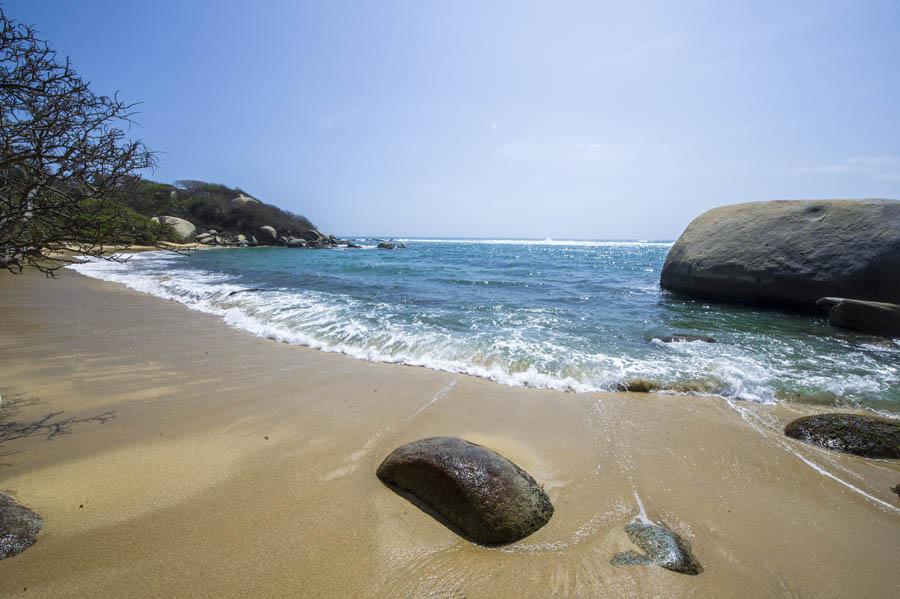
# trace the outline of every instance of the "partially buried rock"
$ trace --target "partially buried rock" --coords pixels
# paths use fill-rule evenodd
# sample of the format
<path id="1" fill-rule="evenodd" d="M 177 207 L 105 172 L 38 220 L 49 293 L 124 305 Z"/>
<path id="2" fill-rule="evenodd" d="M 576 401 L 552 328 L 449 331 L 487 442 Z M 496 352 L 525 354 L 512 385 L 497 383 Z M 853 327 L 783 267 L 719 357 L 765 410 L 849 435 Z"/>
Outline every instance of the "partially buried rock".
<path id="1" fill-rule="evenodd" d="M 401 492 L 410 494 L 430 511 L 475 542 L 486 545 L 496 545 L 514 542 L 530 535 L 548 522 L 554 511 L 548 496 L 529 474 L 504 457 L 482 446 L 455 437 L 437 437 L 419 440 L 397 448 L 378 466 L 377 475 L 384 483 Z"/>
<path id="2" fill-rule="evenodd" d="M 634 551 L 628 551 L 616 554 L 610 562 L 614 565 L 647 565 L 654 564 L 675 572 L 691 575 L 697 575 L 702 571 L 702 567 L 692 554 L 689 543 L 667 527 L 660 525 L 637 520 L 626 525 L 625 530 L 630 540 L 637 546 L 644 551 L 644 555 Z"/>
<path id="3" fill-rule="evenodd" d="M 39 515 L 20 505 L 7 495 L 0 493 L 0 560 L 19 554 L 34 543 L 43 526 L 43 519 Z"/>
<path id="4" fill-rule="evenodd" d="M 828 413 L 804 417 L 794 420 L 784 428 L 786 436 L 834 450 L 870 458 L 885 458 L 900 459 L 900 422 L 872 416 L 842 413 Z"/>

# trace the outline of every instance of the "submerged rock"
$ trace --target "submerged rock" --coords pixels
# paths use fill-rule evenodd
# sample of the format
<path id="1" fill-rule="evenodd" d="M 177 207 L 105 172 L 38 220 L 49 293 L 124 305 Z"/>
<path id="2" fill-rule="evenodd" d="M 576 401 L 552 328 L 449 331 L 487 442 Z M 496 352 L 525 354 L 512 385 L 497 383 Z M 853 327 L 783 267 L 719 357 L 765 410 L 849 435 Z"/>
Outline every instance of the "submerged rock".
<path id="1" fill-rule="evenodd" d="M 529 474 L 504 457 L 482 446 L 455 437 L 437 437 L 419 440 L 397 448 L 378 466 L 377 475 L 384 483 L 397 490 L 411 495 L 437 516 L 475 542 L 487 545 L 507 544 L 522 539 L 545 525 L 552 516 L 554 509 L 547 495 Z"/>
<path id="2" fill-rule="evenodd" d="M 629 550 L 615 555 L 610 563 L 617 566 L 628 565 L 648 565 L 655 564 L 672 571 L 684 574 L 695 575 L 701 573 L 702 568 L 692 553 L 689 542 L 665 526 L 641 521 L 634 521 L 625 526 L 625 530 L 631 542 L 643 550 L 644 554 Z"/>
<path id="3" fill-rule="evenodd" d="M 828 413 L 804 417 L 794 420 L 785 427 L 784 432 L 789 437 L 834 450 L 870 458 L 885 458 L 900 459 L 900 422 L 872 416 L 842 413 Z"/>
<path id="4" fill-rule="evenodd" d="M 692 296 L 717 300 L 813 310 L 819 298 L 833 296 L 885 302 L 900 303 L 900 277 L 896 274 L 900 260 L 900 201 L 872 200 L 786 201 L 756 202 L 719 207 L 706 212 L 691 222 L 669 252 L 661 273 L 660 285 L 665 289 Z"/>
<path id="5" fill-rule="evenodd" d="M 43 527 L 43 519 L 39 515 L 20 505 L 7 495 L 0 493 L 0 560 L 19 554 L 35 542 L 38 534 Z"/>
<path id="6" fill-rule="evenodd" d="M 832 326 L 890 337 L 900 337 L 900 305 L 882 302 L 876 302 L 842 298 L 826 297 L 815 302 L 818 308 L 828 311 L 829 321 Z"/>
<path id="7" fill-rule="evenodd" d="M 675 334 L 671 335 L 666 335 L 657 338 L 664 343 L 675 343 L 701 341 L 707 343 L 717 343 L 716 339 L 710 336 L 687 334 Z"/>

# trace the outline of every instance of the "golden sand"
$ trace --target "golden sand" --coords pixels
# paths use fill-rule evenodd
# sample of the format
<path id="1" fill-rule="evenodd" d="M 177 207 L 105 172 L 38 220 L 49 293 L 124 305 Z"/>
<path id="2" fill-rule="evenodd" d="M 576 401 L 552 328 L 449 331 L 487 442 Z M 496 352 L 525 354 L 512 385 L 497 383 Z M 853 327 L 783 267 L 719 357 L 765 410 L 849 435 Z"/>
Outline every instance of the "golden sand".
<path id="1" fill-rule="evenodd" d="M 54 282 L 38 276 L 0 276 L 0 487 L 45 517 L 45 528 L 34 547 L 0 563 L 0 595 L 57 597 L 890 597 L 900 595 L 900 498 L 889 489 L 900 482 L 900 463 L 833 454 L 786 438 L 779 431 L 793 417 L 822 410 L 804 405 L 763 406 L 714 398 L 636 394 L 573 394 L 502 386 L 474 378 L 404 366 L 373 364 L 253 337 L 226 327 L 218 318 L 66 271 Z M 520 543 L 487 549 L 467 542 L 381 484 L 373 473 L 382 459 L 399 444 L 432 435 L 456 435 L 493 448 L 528 470 L 546 489 L 557 509 L 549 524 Z M 622 528 L 637 514 L 639 496 L 649 516 L 688 538 L 705 572 L 686 577 L 657 567 L 615 567 L 609 563 L 615 552 L 633 549 Z"/>

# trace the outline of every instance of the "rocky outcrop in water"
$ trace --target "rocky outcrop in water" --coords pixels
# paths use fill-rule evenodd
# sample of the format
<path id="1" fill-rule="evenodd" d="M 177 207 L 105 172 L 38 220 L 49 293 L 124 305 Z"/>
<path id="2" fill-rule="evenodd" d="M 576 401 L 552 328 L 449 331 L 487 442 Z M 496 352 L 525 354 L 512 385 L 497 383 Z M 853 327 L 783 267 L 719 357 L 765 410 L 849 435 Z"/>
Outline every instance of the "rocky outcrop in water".
<path id="1" fill-rule="evenodd" d="M 508 544 L 528 536 L 546 524 L 555 511 L 547 495 L 529 474 L 504 457 L 482 446 L 455 437 L 436 437 L 419 440 L 396 448 L 378 467 L 377 476 L 390 487 L 413 498 L 425 509 L 475 542 L 486 545 Z"/>
<path id="2" fill-rule="evenodd" d="M 900 303 L 900 277 L 897 273 L 900 262 L 900 202 L 892 200 L 824 200 L 820 201 L 780 201 L 747 203 L 721 207 L 706 212 L 692 222 L 670 250 L 661 274 L 660 284 L 665 289 L 691 296 L 725 301 L 813 310 L 818 299 L 825 297 L 848 297 L 863 300 Z"/>
<path id="3" fill-rule="evenodd" d="M 642 550 L 644 554 L 631 550 L 617 554 L 611 559 L 611 564 L 618 566 L 637 565 L 649 565 L 654 564 L 675 572 L 691 575 L 696 575 L 702 573 L 702 568 L 692 553 L 689 543 L 667 527 L 661 525 L 639 521 L 634 521 L 625 526 L 625 531 L 631 541 Z"/>
<path id="4" fill-rule="evenodd" d="M 401 249 L 407 247 L 403 243 L 391 241 L 381 241 L 376 245 L 377 249 L 387 249 L 385 250 Z"/>
<path id="5" fill-rule="evenodd" d="M 817 307 L 827 310 L 830 324 L 837 327 L 879 335 L 891 337 L 900 337 L 900 305 L 888 303 L 856 300 L 843 298 L 828 297 L 817 300 Z M 898 277 L 900 277 L 900 264 L 898 264 Z"/>
<path id="6" fill-rule="evenodd" d="M 39 515 L 15 502 L 12 498 L 0 492 L 0 560 L 19 554 L 36 542 L 37 536 L 43 527 L 43 519 Z"/>
<path id="7" fill-rule="evenodd" d="M 185 219 L 173 216 L 158 216 L 150 219 L 151 221 L 170 226 L 181 239 L 182 240 L 187 240 L 193 237 L 196 230 L 195 225 Z"/>
<path id="8" fill-rule="evenodd" d="M 802 417 L 791 422 L 784 428 L 784 433 L 789 437 L 834 450 L 870 458 L 885 458 L 900 459 L 900 421 L 891 420 L 865 415 L 841 413 L 828 413 Z"/>
<path id="9" fill-rule="evenodd" d="M 665 335 L 657 338 L 664 343 L 676 343 L 693 342 L 698 341 L 708 343 L 717 343 L 717 340 L 710 336 L 687 334 L 675 334 L 671 335 Z"/>

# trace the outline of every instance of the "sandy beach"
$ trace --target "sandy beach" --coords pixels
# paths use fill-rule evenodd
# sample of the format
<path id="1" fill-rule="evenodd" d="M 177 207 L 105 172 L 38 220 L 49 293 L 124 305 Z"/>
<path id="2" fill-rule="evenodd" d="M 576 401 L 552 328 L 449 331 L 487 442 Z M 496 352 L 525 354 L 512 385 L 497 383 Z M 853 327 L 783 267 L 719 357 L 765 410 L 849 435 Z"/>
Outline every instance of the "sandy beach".
<path id="1" fill-rule="evenodd" d="M 406 366 L 371 363 L 255 337 L 229 328 L 217 317 L 66 271 L 53 281 L 37 275 L 0 276 L 0 489 L 45 517 L 45 527 L 34 547 L 0 563 L 0 595 L 55 597 L 296 597 L 891 597 L 900 592 L 900 498 L 889 489 L 900 482 L 900 463 L 829 453 L 783 437 L 780 429 L 794 417 L 827 410 L 807 405 L 764 405 L 714 398 L 652 394 L 574 393 L 508 387 L 471 377 Z M 464 540 L 384 486 L 374 475 L 379 462 L 399 444 L 432 435 L 457 435 L 496 450 L 528 470 L 549 494 L 557 510 L 548 525 L 520 542 L 500 548 L 481 547 Z M 649 515 L 689 539 L 704 572 L 688 577 L 656 567 L 617 567 L 609 563 L 615 553 L 633 548 L 622 528 L 638 513 L 638 497 Z"/>

